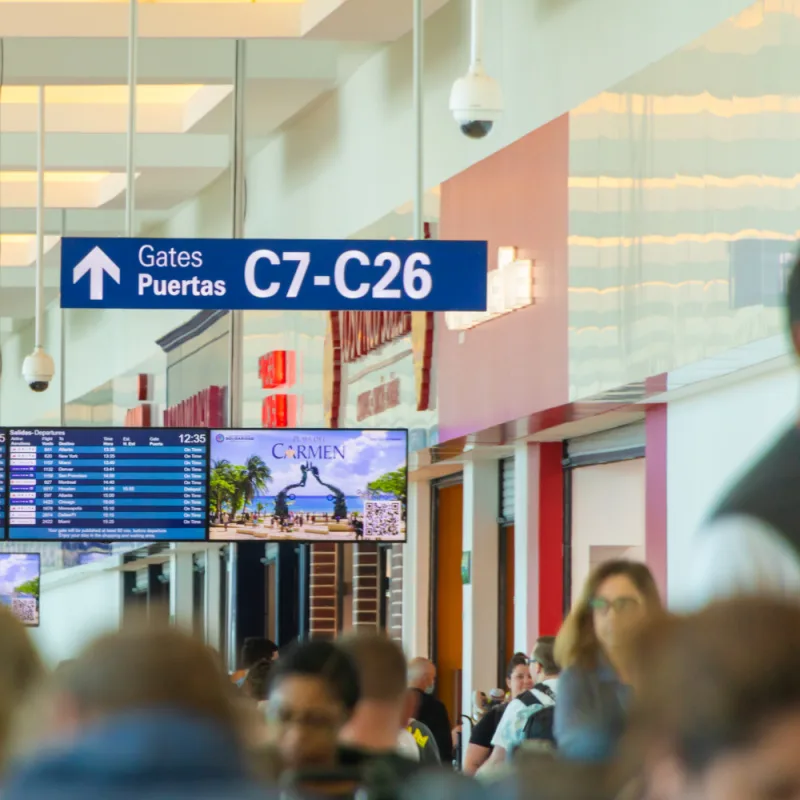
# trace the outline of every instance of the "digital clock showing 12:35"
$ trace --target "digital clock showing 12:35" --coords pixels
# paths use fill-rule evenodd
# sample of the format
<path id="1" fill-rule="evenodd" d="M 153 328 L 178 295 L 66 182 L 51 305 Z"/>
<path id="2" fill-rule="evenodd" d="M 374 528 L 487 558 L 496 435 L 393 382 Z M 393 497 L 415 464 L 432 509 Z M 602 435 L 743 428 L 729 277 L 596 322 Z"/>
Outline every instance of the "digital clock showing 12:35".
<path id="1" fill-rule="evenodd" d="M 207 440 L 207 434 L 203 433 L 183 433 L 179 436 L 181 444 L 205 444 Z"/>

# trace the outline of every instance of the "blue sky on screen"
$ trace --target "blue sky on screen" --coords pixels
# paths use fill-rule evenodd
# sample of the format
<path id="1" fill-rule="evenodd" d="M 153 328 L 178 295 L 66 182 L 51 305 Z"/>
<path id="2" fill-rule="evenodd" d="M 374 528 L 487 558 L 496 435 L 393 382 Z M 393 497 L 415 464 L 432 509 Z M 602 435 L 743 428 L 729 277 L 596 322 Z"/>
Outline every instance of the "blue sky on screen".
<path id="1" fill-rule="evenodd" d="M 314 452 L 326 454 L 327 458 L 314 457 L 307 459 L 319 467 L 321 478 L 350 496 L 365 490 L 368 483 L 388 472 L 396 470 L 406 465 L 406 431 L 311 430 L 268 430 L 212 432 L 211 461 L 226 459 L 235 464 L 244 464 L 250 455 L 259 454 L 272 471 L 273 479 L 267 493 L 273 495 L 289 484 L 301 480 L 302 448 L 314 448 Z M 324 495 L 329 492 L 309 476 L 305 490 L 295 489 L 294 494 L 312 496 Z M 225 436 L 224 442 L 219 441 L 220 436 Z"/>
<path id="2" fill-rule="evenodd" d="M 37 554 L 0 554 L 0 595 L 11 595 L 16 587 L 25 582 L 39 576 L 39 559 Z"/>

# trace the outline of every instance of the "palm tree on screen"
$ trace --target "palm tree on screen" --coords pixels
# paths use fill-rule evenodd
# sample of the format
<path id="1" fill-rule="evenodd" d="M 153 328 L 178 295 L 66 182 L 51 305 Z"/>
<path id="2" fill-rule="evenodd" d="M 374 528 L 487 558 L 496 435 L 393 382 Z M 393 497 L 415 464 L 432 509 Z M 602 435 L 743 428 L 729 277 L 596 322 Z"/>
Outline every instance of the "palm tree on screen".
<path id="1" fill-rule="evenodd" d="M 271 471 L 261 457 L 257 455 L 251 455 L 247 460 L 244 466 L 244 474 L 241 479 L 240 490 L 246 504 L 251 503 L 256 495 L 264 492 L 272 478 Z"/>

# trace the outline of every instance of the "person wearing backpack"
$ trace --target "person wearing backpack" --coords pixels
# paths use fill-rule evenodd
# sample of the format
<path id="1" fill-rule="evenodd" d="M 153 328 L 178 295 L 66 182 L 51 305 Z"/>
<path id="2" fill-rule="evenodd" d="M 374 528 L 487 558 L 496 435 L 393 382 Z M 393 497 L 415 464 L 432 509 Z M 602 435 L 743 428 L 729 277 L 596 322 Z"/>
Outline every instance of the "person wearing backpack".
<path id="1" fill-rule="evenodd" d="M 509 703 L 492 740 L 493 751 L 487 762 L 479 769 L 479 774 L 491 771 L 505 762 L 525 739 L 535 739 L 552 742 L 553 709 L 555 704 L 559 669 L 554 658 L 555 636 L 544 636 L 538 638 L 531 656 L 530 669 L 534 684 L 533 688 L 523 693 Z"/>

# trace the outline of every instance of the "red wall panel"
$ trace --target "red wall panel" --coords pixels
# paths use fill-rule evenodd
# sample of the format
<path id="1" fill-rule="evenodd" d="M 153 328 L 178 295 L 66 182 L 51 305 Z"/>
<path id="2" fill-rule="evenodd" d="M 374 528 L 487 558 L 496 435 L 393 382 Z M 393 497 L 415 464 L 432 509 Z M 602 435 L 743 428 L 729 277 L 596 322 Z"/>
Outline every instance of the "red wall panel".
<path id="1" fill-rule="evenodd" d="M 440 437 L 441 441 L 568 402 L 567 231 L 568 227 L 568 116 L 564 115 L 442 184 L 440 234 L 443 239 L 486 239 L 489 244 L 489 269 L 496 268 L 497 249 L 501 246 L 517 246 L 519 257 L 536 261 L 536 304 L 479 326 L 463 334 L 446 329 L 444 315 L 438 315 L 436 340 Z"/>

